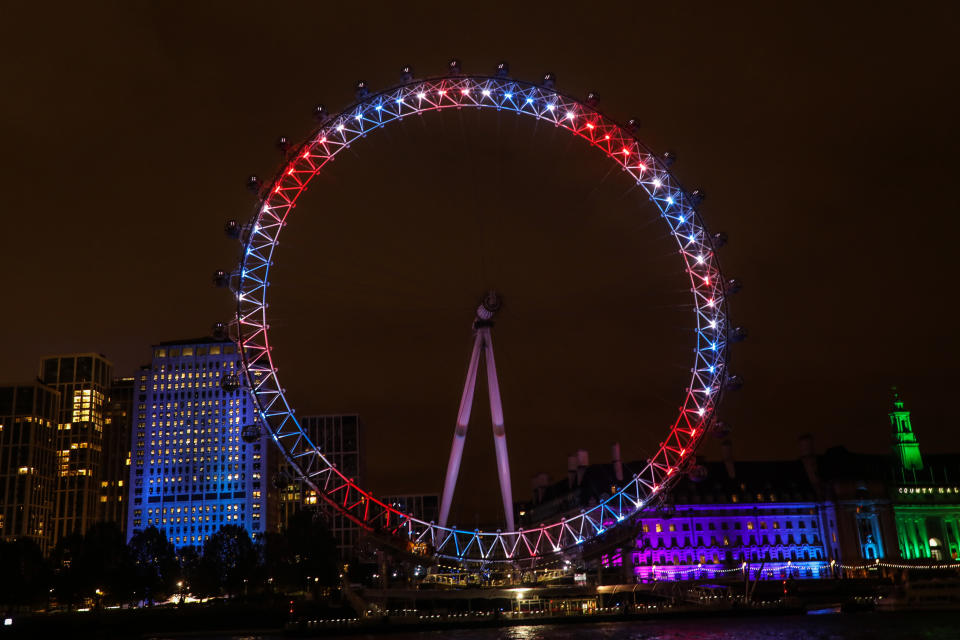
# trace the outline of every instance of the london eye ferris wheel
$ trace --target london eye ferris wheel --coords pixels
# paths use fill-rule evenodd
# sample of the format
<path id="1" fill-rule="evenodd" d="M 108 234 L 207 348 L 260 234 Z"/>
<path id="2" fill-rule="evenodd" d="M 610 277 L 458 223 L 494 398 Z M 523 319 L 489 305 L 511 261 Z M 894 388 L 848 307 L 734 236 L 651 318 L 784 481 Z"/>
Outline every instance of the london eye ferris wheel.
<path id="1" fill-rule="evenodd" d="M 267 185 L 251 177 L 250 186 L 259 193 L 255 213 L 246 224 L 228 223 L 227 231 L 242 242 L 239 264 L 232 273 L 218 272 L 215 280 L 234 291 L 236 306 L 233 326 L 242 356 L 241 377 L 224 383 L 245 387 L 253 398 L 258 424 L 250 428 L 266 430 L 296 474 L 328 505 L 366 530 L 403 540 L 434 556 L 472 563 L 533 561 L 581 547 L 655 503 L 695 462 L 695 451 L 709 429 L 715 425 L 717 407 L 724 390 L 740 383 L 728 370 L 728 344 L 743 334 L 727 322 L 727 296 L 739 285 L 723 278 L 716 253 L 726 237 L 708 231 L 697 208 L 702 195 L 684 190 L 670 172 L 671 154 L 656 155 L 638 139 L 634 120 L 623 126 L 599 111 L 594 94 L 581 101 L 556 91 L 554 74 L 546 74 L 538 84 L 511 78 L 507 63 L 500 63 L 491 75 L 463 74 L 459 61 L 452 60 L 444 76 L 415 80 L 411 67 L 403 67 L 400 85 L 373 94 L 362 81 L 356 87 L 356 103 L 334 115 L 319 106 L 315 113 L 320 124 L 300 145 L 290 148 L 284 166 Z M 282 387 L 270 343 L 269 305 L 270 275 L 280 235 L 310 182 L 335 157 L 368 134 L 403 119 L 450 109 L 503 110 L 549 123 L 602 153 L 605 162 L 618 166 L 647 194 L 677 244 L 678 256 L 689 279 L 696 339 L 689 379 L 677 417 L 643 468 L 592 507 L 531 528 L 516 528 L 513 521 L 505 438 L 497 450 L 506 528 L 493 530 L 463 529 L 448 525 L 445 511 L 440 522 L 428 522 L 384 502 L 339 471 L 309 437 Z M 488 296 L 478 310 L 477 336 L 468 377 L 475 376 L 479 353 L 484 353 L 496 386 L 488 328 L 499 301 Z M 448 512 L 459 463 L 453 469 L 457 443 L 455 435 L 443 498 Z M 458 423 L 458 434 L 468 390 L 466 386 Z"/>

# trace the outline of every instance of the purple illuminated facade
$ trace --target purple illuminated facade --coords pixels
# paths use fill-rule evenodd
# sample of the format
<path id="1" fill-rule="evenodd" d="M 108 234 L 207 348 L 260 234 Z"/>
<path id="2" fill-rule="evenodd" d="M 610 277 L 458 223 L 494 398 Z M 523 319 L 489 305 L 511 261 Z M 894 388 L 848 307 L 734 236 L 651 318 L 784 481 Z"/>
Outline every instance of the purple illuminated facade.
<path id="1" fill-rule="evenodd" d="M 706 477 L 700 481 L 682 480 L 673 494 L 673 504 L 644 512 L 638 522 L 639 531 L 632 548 L 621 548 L 601 557 L 601 564 L 635 576 L 638 581 L 700 579 L 743 576 L 746 571 L 751 579 L 800 579 L 829 577 L 832 571 L 831 560 L 838 560 L 837 516 L 833 504 L 817 489 L 817 476 L 809 476 L 802 461 L 764 462 L 735 462 L 730 457 L 723 462 L 705 463 Z"/>
<path id="2" fill-rule="evenodd" d="M 719 579 L 815 579 L 835 576 L 842 562 L 884 557 L 880 535 L 863 537 L 864 544 L 847 550 L 841 543 L 842 517 L 847 511 L 844 501 L 837 502 L 832 482 L 824 482 L 819 473 L 820 457 L 812 454 L 812 441 L 802 438 L 800 459 L 781 461 L 734 461 L 729 441 L 722 446 L 723 460 L 712 462 L 699 461 L 699 471 L 679 480 L 669 499 L 657 507 L 646 509 L 627 526 L 632 530 L 598 551 L 585 551 L 583 561 L 590 565 L 595 560 L 610 581 L 633 581 Z M 619 447 L 613 447 L 613 464 L 590 465 L 586 450 L 569 457 L 567 481 L 546 485 L 542 475 L 534 479 L 534 501 L 519 507 L 521 524 L 537 521 L 550 512 L 569 513 L 586 507 L 628 477 L 635 465 L 619 461 Z M 851 516 L 862 518 L 869 515 L 865 508 Z"/>
<path id="3" fill-rule="evenodd" d="M 722 459 L 711 463 L 699 460 L 677 484 L 667 501 L 614 528 L 614 520 L 604 523 L 607 528 L 628 530 L 598 549 L 585 549 L 579 563 L 589 566 L 596 562 L 607 582 L 676 580 L 813 579 L 844 576 L 857 577 L 960 560 L 960 490 L 954 478 L 960 477 L 960 455 L 921 455 L 904 402 L 897 395 L 890 416 L 893 455 L 853 453 L 836 446 L 817 456 L 810 436 L 800 437 L 800 458 L 780 461 L 735 461 L 730 440 L 721 443 Z M 533 478 L 533 500 L 518 507 L 522 526 L 557 513 L 570 514 L 591 506 L 627 479 L 637 464 L 621 462 L 618 445 L 613 446 L 611 464 L 590 465 L 588 453 L 582 449 L 568 458 L 568 480 L 550 485 L 545 473 Z"/>
<path id="4" fill-rule="evenodd" d="M 639 580 L 718 578 L 726 574 L 749 572 L 751 578 L 820 578 L 829 576 L 831 553 L 828 542 L 835 534 L 835 514 L 829 505 L 812 501 L 678 505 L 672 514 L 656 513 L 642 519 L 642 534 L 636 539 L 636 548 L 629 551 L 633 572 Z M 624 561 L 622 552 L 607 561 L 610 566 Z"/>

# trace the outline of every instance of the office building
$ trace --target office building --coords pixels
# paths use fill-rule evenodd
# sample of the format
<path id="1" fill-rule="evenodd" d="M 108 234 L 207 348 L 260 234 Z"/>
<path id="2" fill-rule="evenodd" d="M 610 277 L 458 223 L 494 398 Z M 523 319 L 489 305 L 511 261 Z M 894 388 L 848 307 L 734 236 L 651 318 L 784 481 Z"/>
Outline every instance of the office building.
<path id="1" fill-rule="evenodd" d="M 129 478 L 131 428 L 134 411 L 134 387 L 135 381 L 133 377 L 113 378 L 109 392 L 104 421 L 104 432 L 101 471 L 99 479 L 98 512 L 97 520 L 105 522 L 115 522 L 125 531 L 127 520 L 127 505 L 126 500 Z"/>
<path id="2" fill-rule="evenodd" d="M 89 353 L 50 356 L 42 359 L 40 380 L 58 391 L 60 402 L 56 436 L 57 482 L 54 490 L 53 545 L 62 537 L 75 533 L 83 534 L 97 520 L 104 439 L 105 413 L 112 373 L 112 364 L 102 355 Z"/>
<path id="3" fill-rule="evenodd" d="M 362 487 L 365 476 L 365 458 L 363 442 L 363 426 L 358 414 L 308 416 L 301 419 L 301 426 L 313 443 L 338 470 Z M 292 515 L 304 507 L 315 508 L 321 500 L 312 489 L 307 489 L 285 461 L 279 464 L 276 476 L 280 497 L 280 528 L 284 527 Z M 349 559 L 355 555 L 360 529 L 358 525 L 328 506 L 321 506 L 329 528 L 335 539 L 342 558 Z"/>
<path id="4" fill-rule="evenodd" d="M 53 388 L 38 382 L 24 384 L 0 386 L 0 541 L 27 539 L 34 541 L 45 554 L 49 552 L 52 538 L 54 493 L 57 480 L 56 439 L 60 405 L 59 393 Z"/>
<path id="5" fill-rule="evenodd" d="M 152 525 L 163 531 L 174 547 L 201 546 L 213 534 L 226 524 L 242 526 L 256 542 L 272 527 L 267 504 L 270 491 L 268 464 L 272 452 L 265 434 L 258 429 L 243 430 L 255 424 L 254 405 L 248 391 L 237 387 L 242 379 L 236 344 L 224 338 L 207 337 L 198 339 L 164 342 L 154 346 L 151 365 L 141 369 L 136 377 L 134 394 L 136 408 L 130 447 L 132 453 L 129 480 L 131 491 L 128 512 L 127 536 Z"/>

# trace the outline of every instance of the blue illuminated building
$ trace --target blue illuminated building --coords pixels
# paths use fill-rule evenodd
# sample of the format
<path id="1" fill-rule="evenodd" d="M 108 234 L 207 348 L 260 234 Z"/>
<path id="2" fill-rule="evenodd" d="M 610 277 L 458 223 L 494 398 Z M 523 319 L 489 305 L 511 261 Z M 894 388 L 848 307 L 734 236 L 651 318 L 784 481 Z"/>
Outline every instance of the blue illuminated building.
<path id="1" fill-rule="evenodd" d="M 270 451 L 266 436 L 261 434 L 248 443 L 242 437 L 242 428 L 254 421 L 252 398 L 242 389 L 224 389 L 221 383 L 227 377 L 237 373 L 240 366 L 235 342 L 214 337 L 160 343 L 154 346 L 151 364 L 140 369 L 135 386 L 136 407 L 131 439 L 130 496 L 128 512 L 128 536 L 151 525 L 161 530 L 175 547 L 199 546 L 225 524 L 241 525 L 255 541 L 269 529 L 267 502 L 269 483 L 267 458 Z"/>

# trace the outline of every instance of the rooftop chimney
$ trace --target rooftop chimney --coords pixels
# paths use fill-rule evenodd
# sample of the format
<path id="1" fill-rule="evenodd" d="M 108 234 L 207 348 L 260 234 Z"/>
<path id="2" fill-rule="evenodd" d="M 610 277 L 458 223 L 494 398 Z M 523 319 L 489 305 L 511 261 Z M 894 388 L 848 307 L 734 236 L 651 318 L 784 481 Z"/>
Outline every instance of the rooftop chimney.
<path id="1" fill-rule="evenodd" d="M 614 443 L 611 448 L 611 454 L 614 476 L 618 484 L 623 482 L 623 465 L 621 460 L 620 443 Z"/>
<path id="2" fill-rule="evenodd" d="M 533 502 L 535 505 L 543 502 L 545 495 L 545 490 L 549 483 L 549 478 L 548 474 L 542 472 L 532 477 L 531 481 L 533 492 Z"/>
<path id="3" fill-rule="evenodd" d="M 579 449 L 576 454 L 577 460 L 577 482 L 578 486 L 582 484 L 586 470 L 589 465 L 589 455 L 587 450 Z"/>
<path id="4" fill-rule="evenodd" d="M 810 434 L 804 434 L 799 437 L 800 458 L 804 466 L 809 482 L 815 487 L 819 484 L 819 480 L 817 472 L 817 464 L 813 436 Z"/>
<path id="5" fill-rule="evenodd" d="M 733 449 L 732 440 L 726 439 L 721 444 L 721 452 L 723 461 L 729 478 L 733 480 L 736 476 L 736 474 L 733 453 Z"/>

